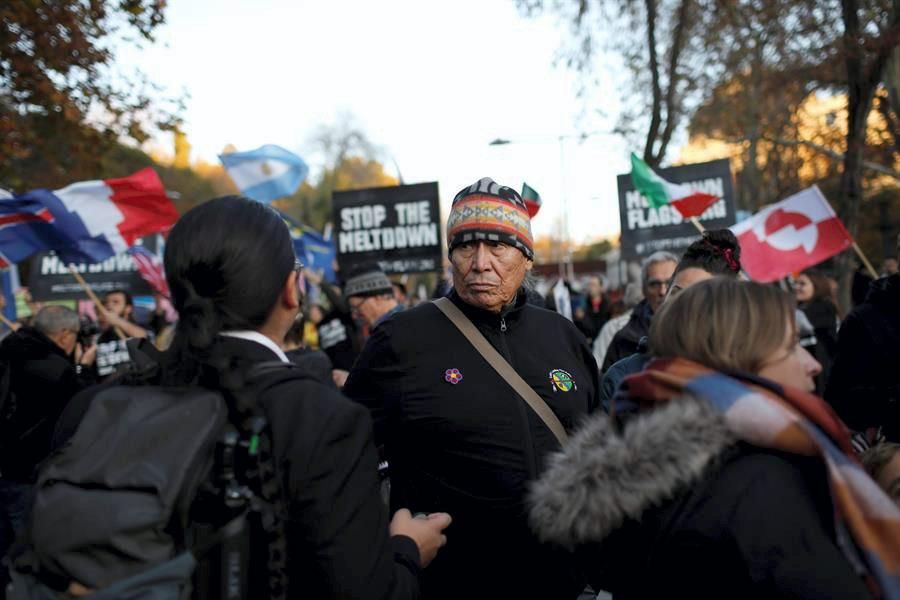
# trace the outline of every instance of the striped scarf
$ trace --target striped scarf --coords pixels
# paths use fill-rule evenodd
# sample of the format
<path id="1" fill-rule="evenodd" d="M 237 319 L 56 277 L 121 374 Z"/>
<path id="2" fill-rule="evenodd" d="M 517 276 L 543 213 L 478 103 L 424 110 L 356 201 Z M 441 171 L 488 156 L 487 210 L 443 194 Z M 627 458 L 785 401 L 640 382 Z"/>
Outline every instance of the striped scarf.
<path id="1" fill-rule="evenodd" d="M 866 473 L 855 458 L 847 429 L 829 406 L 816 396 L 751 376 L 737 373 L 723 374 L 683 359 L 654 360 L 643 372 L 627 377 L 621 394 L 616 397 L 617 412 L 647 409 L 687 392 L 706 400 L 721 413 L 729 430 L 739 439 L 754 446 L 805 456 L 820 456 L 826 463 L 832 500 L 835 511 L 837 543 L 855 569 L 864 576 L 875 597 L 900 599 L 900 510 Z"/>

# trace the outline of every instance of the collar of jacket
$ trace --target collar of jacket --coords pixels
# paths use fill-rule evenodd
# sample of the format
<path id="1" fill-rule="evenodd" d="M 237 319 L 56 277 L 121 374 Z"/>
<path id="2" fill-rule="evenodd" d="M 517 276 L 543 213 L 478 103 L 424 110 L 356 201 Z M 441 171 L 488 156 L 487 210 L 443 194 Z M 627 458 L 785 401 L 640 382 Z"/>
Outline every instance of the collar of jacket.
<path id="1" fill-rule="evenodd" d="M 530 523 L 542 540 L 571 548 L 582 543 L 601 542 L 628 520 L 639 520 L 645 511 L 675 496 L 700 480 L 719 456 L 736 441 L 720 414 L 706 402 L 694 396 L 686 395 L 629 420 L 619 432 L 606 414 L 600 414 L 589 419 L 563 450 L 551 456 L 548 469 L 532 487 L 530 495 Z"/>
<path id="2" fill-rule="evenodd" d="M 10 334 L 3 340 L 0 356 L 6 360 L 15 361 L 22 361 L 45 357 L 49 354 L 54 354 L 71 361 L 69 355 L 46 335 L 33 327 L 27 326 Z"/>
<path id="3" fill-rule="evenodd" d="M 515 301 L 509 305 L 505 306 L 499 313 L 495 313 L 476 307 L 465 302 L 457 293 L 455 289 L 451 291 L 448 297 L 473 323 L 485 325 L 494 328 L 499 329 L 501 324 L 501 320 L 505 320 L 507 327 L 518 320 L 527 302 L 527 297 L 524 288 L 519 288 Z"/>

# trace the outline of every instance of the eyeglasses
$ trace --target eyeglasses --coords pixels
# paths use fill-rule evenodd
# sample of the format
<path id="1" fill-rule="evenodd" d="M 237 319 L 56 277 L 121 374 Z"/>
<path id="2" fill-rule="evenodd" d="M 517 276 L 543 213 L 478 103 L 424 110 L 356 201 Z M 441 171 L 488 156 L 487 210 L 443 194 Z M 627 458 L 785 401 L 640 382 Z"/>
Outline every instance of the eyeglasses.
<path id="1" fill-rule="evenodd" d="M 360 300 L 359 302 L 355 303 L 351 300 L 350 303 L 351 314 L 359 316 L 359 312 L 361 308 L 366 302 L 372 298 L 371 296 L 367 296 Z"/>
<path id="2" fill-rule="evenodd" d="M 667 289 L 669 285 L 669 281 L 663 280 L 651 279 L 646 284 L 647 288 L 657 290 L 655 289 L 660 289 L 665 286 Z"/>
<path id="3" fill-rule="evenodd" d="M 306 282 L 304 274 L 304 265 L 300 260 L 295 258 L 293 270 L 297 274 L 297 278 L 296 283 L 299 296 L 300 300 L 304 297 L 306 292 Z"/>

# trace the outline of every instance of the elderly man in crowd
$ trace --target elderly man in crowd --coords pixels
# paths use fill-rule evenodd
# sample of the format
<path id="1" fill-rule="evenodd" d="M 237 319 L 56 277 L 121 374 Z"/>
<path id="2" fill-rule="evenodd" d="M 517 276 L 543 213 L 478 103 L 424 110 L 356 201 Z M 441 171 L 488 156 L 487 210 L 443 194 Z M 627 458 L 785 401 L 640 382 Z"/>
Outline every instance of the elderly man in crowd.
<path id="1" fill-rule="evenodd" d="M 597 406 L 598 371 L 584 337 L 573 324 L 556 313 L 527 304 L 523 281 L 534 261 L 529 217 L 519 194 L 486 178 L 462 190 L 454 200 L 446 229 L 454 284 L 447 300 L 463 314 L 522 379 L 553 417 L 541 417 L 486 360 L 433 302 L 394 315 L 375 329 L 347 381 L 344 393 L 368 406 L 374 415 L 376 443 L 384 446 L 391 470 L 391 504 L 423 513 L 446 510 L 455 516 L 447 537 L 453 540 L 424 574 L 425 598 L 575 598 L 583 586 L 570 557 L 555 549 L 541 545 L 529 531 L 523 506 L 528 484 L 542 472 L 547 455 L 561 446 L 549 423 L 556 419 L 556 430 L 572 428 Z"/>
<path id="2" fill-rule="evenodd" d="M 639 351 L 640 340 L 648 335 L 652 315 L 659 309 L 666 297 L 669 284 L 679 259 L 669 252 L 660 251 L 650 255 L 642 262 L 641 281 L 644 298 L 633 310 L 630 319 L 623 329 L 617 333 L 608 347 L 602 369 L 605 373 L 614 363 Z"/>

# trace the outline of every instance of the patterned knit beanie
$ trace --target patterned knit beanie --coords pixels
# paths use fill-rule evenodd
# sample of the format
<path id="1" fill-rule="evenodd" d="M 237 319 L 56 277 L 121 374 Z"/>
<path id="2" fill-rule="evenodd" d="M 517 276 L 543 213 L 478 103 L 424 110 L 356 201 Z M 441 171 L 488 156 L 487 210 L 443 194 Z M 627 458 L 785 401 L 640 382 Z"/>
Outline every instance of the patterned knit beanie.
<path id="1" fill-rule="evenodd" d="M 447 224 L 448 250 L 452 253 L 453 249 L 460 244 L 480 240 L 502 242 L 516 247 L 530 260 L 534 259 L 533 243 L 529 216 L 524 202 L 519 194 L 512 188 L 501 186 L 489 178 L 484 178 L 461 190 L 454 198 Z"/>

